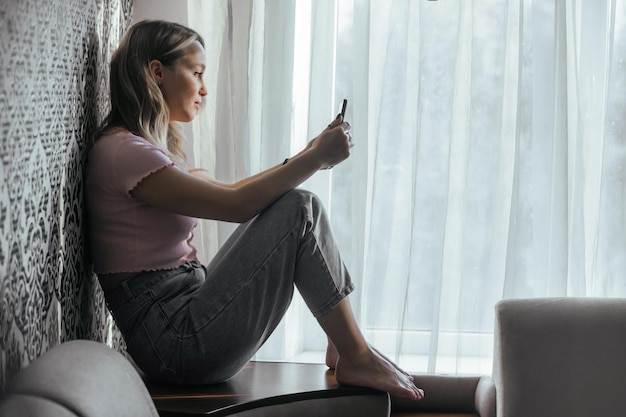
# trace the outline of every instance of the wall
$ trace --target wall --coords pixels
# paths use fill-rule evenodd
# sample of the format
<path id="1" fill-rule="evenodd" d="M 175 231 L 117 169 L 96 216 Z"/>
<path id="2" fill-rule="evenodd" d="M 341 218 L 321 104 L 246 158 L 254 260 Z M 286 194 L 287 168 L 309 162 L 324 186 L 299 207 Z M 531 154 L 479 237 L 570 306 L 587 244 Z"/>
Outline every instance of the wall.
<path id="1" fill-rule="evenodd" d="M 184 25 L 188 24 L 188 0 L 178 0 L 174 3 L 170 0 L 134 0 L 133 11 L 133 22 L 145 19 L 161 19 L 176 22 Z"/>
<path id="2" fill-rule="evenodd" d="M 91 134 L 106 112 L 109 57 L 131 20 L 133 0 L 2 0 L 0 6 L 0 181 L 0 391 L 14 373 L 53 346 L 67 340 L 84 338 L 102 341 L 117 348 L 123 348 L 123 343 L 105 308 L 101 292 L 91 271 L 91 265 L 85 247 L 85 219 L 83 211 L 82 171 Z"/>

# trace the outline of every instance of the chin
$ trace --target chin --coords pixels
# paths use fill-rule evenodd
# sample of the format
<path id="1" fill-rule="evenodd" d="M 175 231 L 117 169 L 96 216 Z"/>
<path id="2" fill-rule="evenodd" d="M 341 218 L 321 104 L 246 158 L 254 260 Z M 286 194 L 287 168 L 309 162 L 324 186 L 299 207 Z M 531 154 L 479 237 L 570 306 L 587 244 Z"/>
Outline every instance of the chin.
<path id="1" fill-rule="evenodd" d="M 190 122 L 195 118 L 195 114 L 193 115 L 186 114 L 184 115 L 179 115 L 181 116 L 174 118 L 169 119 L 172 121 L 173 121 L 181 123 L 186 123 Z"/>

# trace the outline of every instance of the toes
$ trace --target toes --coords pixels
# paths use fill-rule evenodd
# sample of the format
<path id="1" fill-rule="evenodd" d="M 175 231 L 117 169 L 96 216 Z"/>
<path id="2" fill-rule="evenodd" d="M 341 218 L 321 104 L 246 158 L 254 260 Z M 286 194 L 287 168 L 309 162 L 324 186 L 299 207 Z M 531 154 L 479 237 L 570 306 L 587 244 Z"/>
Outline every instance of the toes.
<path id="1" fill-rule="evenodd" d="M 420 388 L 419 388 L 414 385 L 413 388 L 416 394 L 416 399 L 419 400 L 423 399 L 424 397 L 424 391 Z"/>

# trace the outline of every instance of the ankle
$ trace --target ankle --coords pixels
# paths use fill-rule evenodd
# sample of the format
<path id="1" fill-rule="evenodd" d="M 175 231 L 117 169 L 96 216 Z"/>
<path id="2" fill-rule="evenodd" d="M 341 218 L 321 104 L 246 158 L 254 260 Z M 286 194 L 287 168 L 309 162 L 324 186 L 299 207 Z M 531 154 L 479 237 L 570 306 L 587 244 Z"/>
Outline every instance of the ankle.
<path id="1" fill-rule="evenodd" d="M 339 354 L 338 357 L 343 365 L 359 366 L 370 363 L 377 358 L 375 354 L 367 344 L 364 348 L 354 349 L 342 354 Z"/>

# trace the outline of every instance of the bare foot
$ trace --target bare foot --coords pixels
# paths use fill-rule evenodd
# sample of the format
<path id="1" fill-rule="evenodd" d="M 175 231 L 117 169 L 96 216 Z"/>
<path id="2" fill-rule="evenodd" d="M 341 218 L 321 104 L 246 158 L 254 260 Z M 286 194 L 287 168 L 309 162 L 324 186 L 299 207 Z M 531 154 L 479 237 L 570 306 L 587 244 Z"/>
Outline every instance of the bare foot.
<path id="1" fill-rule="evenodd" d="M 404 374 L 409 377 L 409 378 L 412 382 L 415 379 L 410 374 L 397 366 L 394 362 L 390 360 L 384 355 L 379 351 L 377 349 L 370 345 L 370 347 L 374 352 L 375 353 L 391 364 L 400 372 Z"/>
<path id="2" fill-rule="evenodd" d="M 351 385 L 368 387 L 389 393 L 394 396 L 410 398 L 416 400 L 421 400 L 424 396 L 424 392 L 415 386 L 411 377 L 383 356 L 371 349 L 358 357 L 340 357 L 336 363 L 335 376 L 338 383 L 345 385 Z"/>
<path id="3" fill-rule="evenodd" d="M 329 339 L 327 344 L 326 357 L 325 362 L 329 369 L 334 370 L 336 367 L 337 362 L 339 358 L 339 355 L 333 343 Z M 370 345 L 370 347 L 374 353 L 381 357 L 385 360 L 391 364 L 400 372 L 408 376 L 411 381 L 415 380 L 412 376 L 402 369 L 398 367 L 395 363 L 390 360 L 377 349 Z"/>

